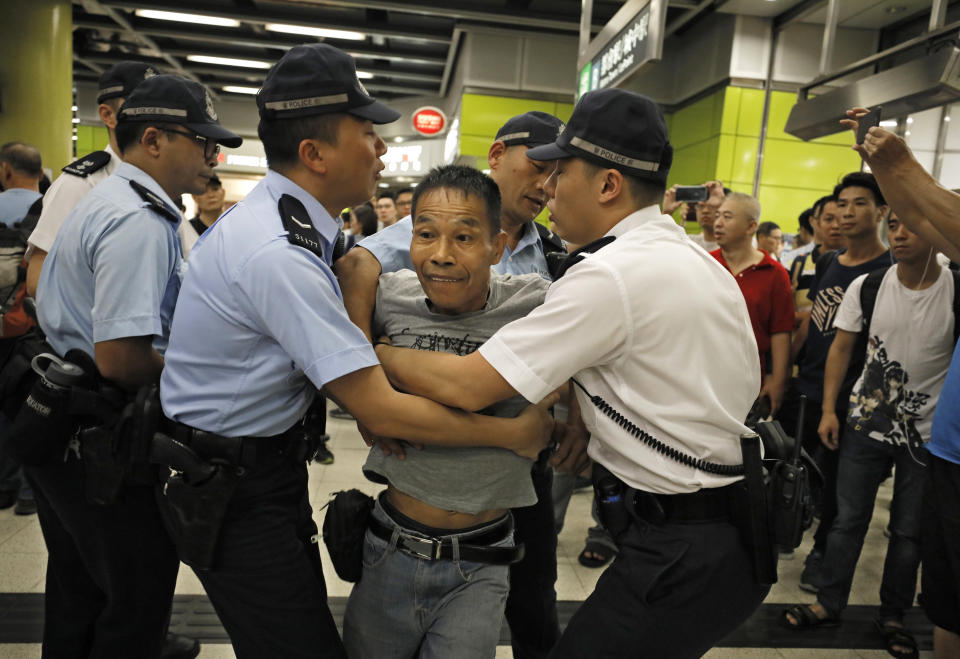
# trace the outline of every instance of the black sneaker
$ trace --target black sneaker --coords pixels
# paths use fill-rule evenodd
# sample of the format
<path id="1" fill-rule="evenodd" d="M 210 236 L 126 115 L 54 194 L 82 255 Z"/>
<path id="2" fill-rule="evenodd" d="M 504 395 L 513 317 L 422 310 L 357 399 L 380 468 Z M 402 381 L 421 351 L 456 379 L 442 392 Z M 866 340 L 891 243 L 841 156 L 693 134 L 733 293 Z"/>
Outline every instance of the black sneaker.
<path id="1" fill-rule="evenodd" d="M 13 506 L 17 502 L 18 490 L 6 490 L 4 491 L 0 491 L 0 510 L 7 509 Z"/>
<path id="2" fill-rule="evenodd" d="M 820 586 L 820 575 L 821 567 L 824 556 L 823 552 L 813 549 L 805 560 L 805 566 L 800 578 L 799 588 L 809 593 L 817 594 Z"/>
<path id="3" fill-rule="evenodd" d="M 24 516 L 29 515 L 33 515 L 37 513 L 37 508 L 35 500 L 18 498 L 14 508 L 14 514 Z"/>
<path id="4" fill-rule="evenodd" d="M 200 644 L 198 640 L 168 631 L 165 638 L 160 657 L 163 659 L 194 659 L 200 654 Z"/>
<path id="5" fill-rule="evenodd" d="M 327 446 L 327 440 L 324 440 L 317 449 L 314 459 L 318 464 L 329 465 L 334 463 L 334 456 Z"/>

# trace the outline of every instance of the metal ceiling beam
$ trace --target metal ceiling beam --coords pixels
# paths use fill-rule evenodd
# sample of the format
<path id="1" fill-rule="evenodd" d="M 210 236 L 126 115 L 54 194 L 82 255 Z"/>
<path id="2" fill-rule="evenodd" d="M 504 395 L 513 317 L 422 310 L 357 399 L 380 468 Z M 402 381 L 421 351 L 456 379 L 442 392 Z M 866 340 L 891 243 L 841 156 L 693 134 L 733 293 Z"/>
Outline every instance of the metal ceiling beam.
<path id="1" fill-rule="evenodd" d="M 225 30 L 203 30 L 192 28 L 171 29 L 144 27 L 139 21 L 133 25 L 137 31 L 148 36 L 191 41 L 200 41 L 206 44 L 226 44 L 243 47 L 288 50 L 307 41 L 303 40 L 287 40 L 236 35 Z M 427 65 L 442 66 L 446 60 L 444 55 L 430 55 L 414 50 L 381 47 L 365 44 L 359 44 L 355 46 L 341 48 L 357 59 L 382 59 L 390 61 L 401 61 Z M 119 32 L 124 31 L 114 24 L 87 16 L 74 19 L 73 25 L 75 29 L 89 29 Z"/>
<path id="2" fill-rule="evenodd" d="M 423 0 L 416 2 L 380 0 L 305 0 L 304 4 L 313 5 L 363 9 L 376 9 L 401 13 L 432 16 L 443 16 L 458 20 L 475 21 L 513 26 L 530 27 L 576 33 L 580 30 L 579 20 L 572 16 L 552 15 L 537 17 L 536 12 L 526 13 L 510 11 L 501 6 L 495 6 L 487 10 L 476 8 L 466 8 L 454 6 L 447 2 L 430 2 Z M 595 28 L 600 29 L 604 25 L 598 24 Z"/>
<path id="3" fill-rule="evenodd" d="M 227 10 L 222 6 L 203 5 L 179 0 L 169 0 L 163 4 L 163 9 L 169 11 L 178 11 L 232 19 L 255 24 L 280 23 L 317 27 L 317 17 L 301 12 L 267 12 L 242 8 L 234 6 Z M 366 23 L 348 23 L 324 19 L 323 27 L 361 32 L 370 36 L 381 36 L 387 38 L 450 44 L 449 31 L 424 28 L 416 30 L 373 25 Z M 138 9 L 156 9 L 157 5 L 146 0 L 101 0 L 101 4 L 120 9 L 131 11 Z M 346 47 L 349 42 L 342 40 L 332 40 Z"/>
<path id="4" fill-rule="evenodd" d="M 89 62 L 75 55 L 74 54 L 73 59 L 74 62 L 84 66 L 91 70 L 94 74 L 98 75 L 103 73 L 105 69 L 102 67 L 91 62 Z"/>
<path id="5" fill-rule="evenodd" d="M 774 30 L 779 31 L 784 29 L 794 23 L 799 21 L 809 13 L 817 9 L 826 3 L 827 0 L 806 0 L 794 6 L 773 18 L 773 24 Z"/>
<path id="6" fill-rule="evenodd" d="M 690 9 L 670 23 L 665 28 L 664 39 L 691 25 L 695 21 L 699 19 L 706 12 L 716 10 L 728 2 L 728 0 L 701 0 L 694 8 Z"/>
<path id="7" fill-rule="evenodd" d="M 178 62 L 171 57 L 164 54 L 157 44 L 148 37 L 137 33 L 135 29 L 130 25 L 129 21 L 117 11 L 109 7 L 100 6 L 107 15 L 120 26 L 124 29 L 124 34 L 136 41 L 141 43 L 146 47 L 160 54 L 160 57 L 175 71 L 185 77 L 193 80 L 199 83 L 201 81 L 182 68 Z M 216 99 L 216 94 L 208 88 L 207 91 Z"/>

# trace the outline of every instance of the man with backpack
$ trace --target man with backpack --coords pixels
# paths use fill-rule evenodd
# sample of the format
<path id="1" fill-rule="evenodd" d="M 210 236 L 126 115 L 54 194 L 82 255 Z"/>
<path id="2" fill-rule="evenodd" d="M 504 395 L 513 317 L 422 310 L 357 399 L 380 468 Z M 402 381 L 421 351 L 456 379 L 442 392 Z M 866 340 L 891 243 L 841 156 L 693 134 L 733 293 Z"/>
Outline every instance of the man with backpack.
<path id="1" fill-rule="evenodd" d="M 836 481 L 837 455 L 835 451 L 824 450 L 817 433 L 820 421 L 817 411 L 823 400 L 823 379 L 828 351 L 836 333 L 834 322 L 846 289 L 859 276 L 891 264 L 891 255 L 879 238 L 878 227 L 888 213 L 884 198 L 872 174 L 855 172 L 845 176 L 833 191 L 839 216 L 839 229 L 846 241 L 846 248 L 837 252 L 825 252 L 818 260 L 808 296 L 813 306 L 809 317 L 804 320 L 797 332 L 805 336 L 804 351 L 797 374 L 789 387 L 777 418 L 788 432 L 796 432 L 801 394 L 808 398 L 807 413 L 799 436 L 805 449 L 816 457 L 824 476 L 824 484 L 820 499 L 820 523 L 814 537 L 814 546 L 806 560 L 799 587 L 808 592 L 816 592 L 828 534 L 836 514 Z M 844 418 L 847 399 L 862 365 L 862 356 L 854 356 L 854 361 L 839 390 L 837 415 Z"/>
<path id="2" fill-rule="evenodd" d="M 879 615 L 876 622 L 890 653 L 901 658 L 917 656 L 916 641 L 903 627 L 903 614 L 912 606 L 920 557 L 919 543 L 922 493 L 933 412 L 946 376 L 958 330 L 957 315 L 960 310 L 960 276 L 938 265 L 935 248 L 892 215 L 888 221 L 891 250 L 898 264 L 857 277 L 848 287 L 834 323 L 838 330 L 827 358 L 819 435 L 826 446 L 836 451 L 841 420 L 836 415 L 836 398 L 853 354 L 865 351 L 865 362 L 852 392 L 843 443 L 839 445 L 838 514 L 829 534 L 816 604 L 790 608 L 786 624 L 799 629 L 835 624 L 847 603 L 859 554 L 870 522 L 879 485 L 894 466 L 895 480 L 890 516 L 890 538 L 881 582 Z"/>

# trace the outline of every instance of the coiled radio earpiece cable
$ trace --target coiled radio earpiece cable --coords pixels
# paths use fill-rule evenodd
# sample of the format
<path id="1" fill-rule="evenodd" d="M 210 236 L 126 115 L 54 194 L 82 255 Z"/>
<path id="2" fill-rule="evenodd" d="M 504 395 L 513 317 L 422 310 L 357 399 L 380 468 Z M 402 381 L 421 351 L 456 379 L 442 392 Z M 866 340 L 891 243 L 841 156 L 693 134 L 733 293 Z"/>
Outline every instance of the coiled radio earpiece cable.
<path id="1" fill-rule="evenodd" d="M 600 411 L 629 433 L 655 451 L 677 462 L 695 469 L 722 476 L 740 476 L 745 474 L 744 465 L 727 465 L 709 462 L 692 456 L 667 445 L 643 430 L 621 414 L 598 395 L 591 395 L 577 380 L 573 379 L 574 382 Z"/>

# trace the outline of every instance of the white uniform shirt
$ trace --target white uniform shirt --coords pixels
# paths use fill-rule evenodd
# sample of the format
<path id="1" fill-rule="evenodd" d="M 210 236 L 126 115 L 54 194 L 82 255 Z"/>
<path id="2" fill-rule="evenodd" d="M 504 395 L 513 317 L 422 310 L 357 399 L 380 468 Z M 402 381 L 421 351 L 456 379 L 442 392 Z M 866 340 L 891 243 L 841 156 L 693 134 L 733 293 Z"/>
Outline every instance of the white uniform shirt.
<path id="1" fill-rule="evenodd" d="M 121 161 L 109 145 L 104 150 L 111 156 L 109 162 L 101 168 L 85 177 L 78 176 L 64 172 L 52 183 L 43 198 L 43 209 L 36 226 L 29 238 L 25 258 L 29 260 L 35 248 L 49 252 L 65 219 L 77 205 L 92 189 L 105 180 L 115 171 Z"/>
<path id="2" fill-rule="evenodd" d="M 526 399 L 537 402 L 572 376 L 660 442 L 711 462 L 732 465 L 742 464 L 739 436 L 748 430 L 743 423 L 760 389 L 758 350 L 746 305 L 736 281 L 719 262 L 687 238 L 682 228 L 652 205 L 623 218 L 608 234 L 618 238 L 575 266 L 549 289 L 545 302 L 526 317 L 504 327 L 479 349 L 484 358 Z M 575 387 L 586 427 L 592 433 L 588 454 L 634 488 L 671 495 L 726 485 L 740 478 L 718 476 L 689 467 L 657 453 L 600 412 L 580 390 Z"/>

